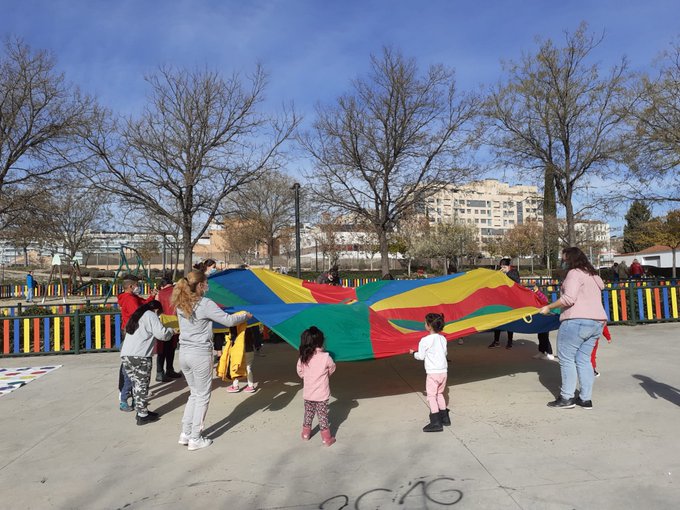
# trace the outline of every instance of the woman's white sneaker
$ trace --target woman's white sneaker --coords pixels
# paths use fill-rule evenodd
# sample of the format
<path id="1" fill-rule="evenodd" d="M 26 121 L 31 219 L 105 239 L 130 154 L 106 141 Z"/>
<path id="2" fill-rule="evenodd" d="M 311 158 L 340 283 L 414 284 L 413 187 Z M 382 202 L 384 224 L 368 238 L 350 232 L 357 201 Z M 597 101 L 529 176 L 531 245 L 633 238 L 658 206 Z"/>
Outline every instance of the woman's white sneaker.
<path id="1" fill-rule="evenodd" d="M 182 432 L 179 437 L 178 442 L 179 445 L 186 446 L 189 444 L 190 436 Z"/>
<path id="2" fill-rule="evenodd" d="M 212 440 L 201 436 L 198 440 L 189 440 L 188 445 L 188 450 L 193 451 L 201 449 L 210 446 L 213 442 Z"/>

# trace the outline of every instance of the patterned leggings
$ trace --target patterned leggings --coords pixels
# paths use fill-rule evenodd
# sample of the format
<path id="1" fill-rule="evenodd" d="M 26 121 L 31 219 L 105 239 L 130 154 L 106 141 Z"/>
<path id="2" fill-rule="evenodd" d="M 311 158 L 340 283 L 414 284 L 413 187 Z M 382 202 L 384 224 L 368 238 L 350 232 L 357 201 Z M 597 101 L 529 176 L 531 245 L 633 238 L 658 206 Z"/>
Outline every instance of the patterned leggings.
<path id="1" fill-rule="evenodd" d="M 328 400 L 324 401 L 314 401 L 304 400 L 304 414 L 303 427 L 311 427 L 313 419 L 315 414 L 318 414 L 318 416 L 320 431 L 329 428 L 328 413 Z"/>
<path id="2" fill-rule="evenodd" d="M 148 357 L 122 356 L 122 362 L 127 374 L 131 380 L 133 385 L 132 389 L 132 393 L 135 403 L 136 412 L 141 416 L 146 416 L 148 413 L 147 407 L 148 403 L 149 385 L 152 362 L 152 358 Z"/>

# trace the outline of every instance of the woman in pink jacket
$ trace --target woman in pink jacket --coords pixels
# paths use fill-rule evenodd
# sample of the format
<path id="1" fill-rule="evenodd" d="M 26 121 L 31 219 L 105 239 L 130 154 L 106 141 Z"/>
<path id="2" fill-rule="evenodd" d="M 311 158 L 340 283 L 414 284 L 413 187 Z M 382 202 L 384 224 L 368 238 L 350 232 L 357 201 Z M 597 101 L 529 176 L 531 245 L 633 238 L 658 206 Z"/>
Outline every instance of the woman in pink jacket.
<path id="1" fill-rule="evenodd" d="M 540 313 L 547 315 L 552 309 L 560 308 L 560 326 L 557 339 L 562 383 L 560 397 L 548 404 L 549 407 L 568 409 L 578 405 L 586 409 L 592 409 L 592 393 L 594 374 L 591 362 L 591 355 L 596 341 L 601 335 L 607 319 L 602 303 L 601 291 L 604 287 L 603 282 L 580 248 L 572 247 L 562 250 L 562 265 L 568 271 L 562 286 L 560 299 L 540 309 Z M 580 385 L 579 397 L 575 397 L 577 378 Z"/>
<path id="2" fill-rule="evenodd" d="M 336 367 L 334 362 L 328 353 L 323 350 L 324 338 L 323 332 L 313 325 L 302 333 L 299 350 L 300 356 L 297 365 L 297 373 L 303 380 L 304 415 L 302 431 L 302 440 L 309 440 L 311 433 L 311 426 L 314 415 L 318 413 L 319 426 L 323 444 L 330 447 L 336 440 L 331 435 L 328 418 L 328 403 L 330 396 L 329 379 Z"/>

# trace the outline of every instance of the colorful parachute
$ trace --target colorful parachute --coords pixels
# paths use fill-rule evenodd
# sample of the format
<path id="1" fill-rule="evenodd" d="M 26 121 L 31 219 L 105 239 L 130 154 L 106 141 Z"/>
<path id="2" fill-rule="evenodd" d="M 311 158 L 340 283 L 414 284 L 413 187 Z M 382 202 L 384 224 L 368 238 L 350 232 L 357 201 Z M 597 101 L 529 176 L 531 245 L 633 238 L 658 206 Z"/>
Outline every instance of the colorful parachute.
<path id="1" fill-rule="evenodd" d="M 235 269 L 221 272 L 210 277 L 210 289 L 208 296 L 229 311 L 246 310 L 294 347 L 298 347 L 301 332 L 314 324 L 324 332 L 327 349 L 337 361 L 365 360 L 402 354 L 417 346 L 418 342 L 424 335 L 424 317 L 429 312 L 443 313 L 446 321 L 444 335 L 450 340 L 502 326 L 506 330 L 534 333 L 558 329 L 558 316 L 535 315 L 541 304 L 535 293 L 515 283 L 500 272 L 483 269 L 423 280 L 377 281 L 354 289 L 307 282 L 263 269 Z"/>

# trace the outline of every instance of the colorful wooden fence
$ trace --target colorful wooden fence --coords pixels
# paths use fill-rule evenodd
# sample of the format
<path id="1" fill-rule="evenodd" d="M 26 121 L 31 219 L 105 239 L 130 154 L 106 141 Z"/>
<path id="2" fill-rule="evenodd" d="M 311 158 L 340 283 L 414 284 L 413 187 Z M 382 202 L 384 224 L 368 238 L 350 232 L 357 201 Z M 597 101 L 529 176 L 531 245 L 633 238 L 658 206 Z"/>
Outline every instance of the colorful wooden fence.
<path id="1" fill-rule="evenodd" d="M 110 311 L 94 313 L 81 313 L 77 310 L 72 314 L 5 317 L 0 317 L 1 356 L 24 356 L 29 355 L 112 351 L 120 348 L 121 339 L 120 314 L 116 311 Z"/>
<path id="2" fill-rule="evenodd" d="M 105 297 L 110 287 L 110 283 L 87 283 L 80 287 L 76 288 L 74 293 L 70 284 L 59 285 L 58 283 L 53 283 L 49 285 L 41 284 L 36 286 L 34 290 L 34 299 L 45 297 L 61 297 L 71 295 L 76 295 L 86 297 Z M 27 285 L 0 285 L 0 299 L 25 299 L 27 291 Z M 140 282 L 141 290 L 143 294 L 148 294 L 151 287 L 147 282 Z M 114 296 L 122 292 L 122 283 L 114 285 L 112 295 Z"/>
<path id="3" fill-rule="evenodd" d="M 608 285 L 602 292 L 602 298 L 603 306 L 607 315 L 609 324 L 630 324 L 660 322 L 680 322 L 679 308 L 680 296 L 680 281 L 667 281 L 660 285 L 652 285 L 647 282 L 632 282 L 622 285 Z M 543 293 L 552 301 L 559 299 L 559 286 L 549 286 L 542 289 Z"/>

